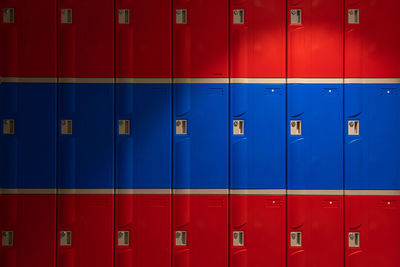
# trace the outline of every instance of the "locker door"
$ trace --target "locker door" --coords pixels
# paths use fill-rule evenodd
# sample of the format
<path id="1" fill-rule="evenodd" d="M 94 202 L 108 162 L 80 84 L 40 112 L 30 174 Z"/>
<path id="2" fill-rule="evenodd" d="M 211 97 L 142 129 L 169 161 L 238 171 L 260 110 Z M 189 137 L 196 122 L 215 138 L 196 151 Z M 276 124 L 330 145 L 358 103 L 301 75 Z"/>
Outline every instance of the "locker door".
<path id="1" fill-rule="evenodd" d="M 287 74 L 288 78 L 340 78 L 343 74 L 343 0 L 327 0 L 323 1 L 309 0 L 288 0 L 287 20 L 288 42 L 287 41 L 288 65 Z"/>
<path id="2" fill-rule="evenodd" d="M 74 78 L 112 78 L 114 75 L 114 0 L 85 0 L 81 1 L 67 0 L 59 0 L 59 72 L 59 76 L 65 78 L 73 77 Z"/>
<path id="3" fill-rule="evenodd" d="M 228 0 L 217 1 L 211 0 L 197 1 L 173 0 L 173 9 L 173 67 L 174 77 L 197 78 L 228 78 L 228 37 Z"/>
<path id="4" fill-rule="evenodd" d="M 365 266 L 370 267 L 380 265 L 390 267 L 399 266 L 400 262 L 400 257 L 398 252 L 400 248 L 398 242 L 400 235 L 400 231 L 398 226 L 400 222 L 400 209 L 399 202 L 400 200 L 399 193 L 394 194 L 382 191 L 376 190 L 371 195 L 353 196 L 346 196 L 345 203 L 346 215 L 345 227 L 346 261 L 346 266 L 352 267 Z"/>
<path id="5" fill-rule="evenodd" d="M 171 266 L 171 261 L 171 131 L 171 84 L 117 84 L 117 91 L 117 177 L 116 216 L 116 266 Z M 157 257 L 152 256 L 157 250 Z"/>
<path id="6" fill-rule="evenodd" d="M 396 78 L 400 77 L 400 52 L 398 48 L 399 37 L 397 34 L 393 34 L 400 26 L 397 13 L 400 7 L 400 2 L 396 0 L 387 0 L 382 2 L 371 0 L 358 1 L 356 0 L 345 0 L 345 78 Z"/>

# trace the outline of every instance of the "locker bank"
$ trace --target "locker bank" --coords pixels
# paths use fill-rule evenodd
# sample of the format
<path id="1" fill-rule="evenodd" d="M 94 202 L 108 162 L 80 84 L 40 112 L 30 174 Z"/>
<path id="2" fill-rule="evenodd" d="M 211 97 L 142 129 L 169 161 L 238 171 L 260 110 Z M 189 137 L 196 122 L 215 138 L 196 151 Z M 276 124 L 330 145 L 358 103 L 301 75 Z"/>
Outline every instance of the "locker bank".
<path id="1" fill-rule="evenodd" d="M 400 70 L 398 0 L 82 0 L 0 0 L 0 267 L 7 267 L 392 267 L 400 266 Z"/>

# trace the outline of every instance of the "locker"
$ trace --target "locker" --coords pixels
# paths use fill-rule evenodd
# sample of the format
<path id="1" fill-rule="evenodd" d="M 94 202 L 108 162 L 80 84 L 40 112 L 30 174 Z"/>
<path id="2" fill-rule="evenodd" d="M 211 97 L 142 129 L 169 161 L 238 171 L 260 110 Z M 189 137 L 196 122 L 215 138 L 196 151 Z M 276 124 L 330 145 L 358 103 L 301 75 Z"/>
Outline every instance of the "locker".
<path id="1" fill-rule="evenodd" d="M 0 188 L 4 188 L 47 189 L 56 188 L 56 147 L 57 131 L 56 127 L 57 93 L 56 85 L 52 84 L 32 83 L 0 83 L 0 112 L 1 128 L 0 139 L 0 167 L 2 174 L 0 181 Z"/>
<path id="2" fill-rule="evenodd" d="M 267 265 L 273 267 L 277 267 L 286 266 L 286 240 L 285 242 L 286 231 L 285 227 L 286 223 L 286 197 L 283 192 L 281 195 L 264 195 L 255 193 L 255 195 L 235 194 L 230 196 L 230 246 L 230 266 L 237 267 L 250 266 L 259 267 Z"/>
<path id="3" fill-rule="evenodd" d="M 288 206 L 287 217 L 288 222 L 287 227 L 288 248 L 287 255 L 287 267 L 300 267 L 304 266 L 317 267 L 321 266 L 334 267 L 344 266 L 343 213 L 343 196 L 337 195 L 287 195 Z"/>
<path id="4" fill-rule="evenodd" d="M 400 118 L 400 84 L 345 84 L 345 190 L 400 190 L 400 184 L 399 178 L 400 172 L 400 167 L 398 163 L 398 152 L 400 149 L 400 141 L 398 137 Z"/>
<path id="5" fill-rule="evenodd" d="M 398 226 L 400 222 L 400 197 L 398 193 L 394 195 L 376 190 L 375 195 L 345 196 L 345 230 L 346 266 L 353 267 L 363 266 L 367 267 L 378 266 L 392 267 L 399 266 L 400 262 L 400 256 L 398 252 L 400 250 L 400 246 L 398 241 L 400 237 L 400 230 Z"/>
<path id="6" fill-rule="evenodd" d="M 58 44 L 59 54 L 59 76 L 65 78 L 112 78 L 114 74 L 114 0 L 85 0 L 81 1 L 67 0 L 59 0 L 58 4 L 59 8 L 58 26 L 59 32 L 59 40 Z"/>
<path id="7" fill-rule="evenodd" d="M 285 58 L 286 56 L 286 5 L 285 1 L 275 0 L 263 0 L 259 1 L 251 0 L 247 1 L 235 0 L 231 0 L 230 19 L 230 55 L 231 77 L 234 81 L 237 78 L 285 78 L 286 74 Z"/>
<path id="8" fill-rule="evenodd" d="M 178 267 L 199 267 L 203 266 L 218 267 L 228 267 L 228 196 L 225 190 L 175 190 L 173 197 L 173 266 Z"/>
<path id="9" fill-rule="evenodd" d="M 288 169 L 287 183 L 288 189 L 315 189 L 332 190 L 343 189 L 343 86 L 336 84 L 287 84 L 288 96 L 288 149 L 287 151 Z"/>
<path id="10" fill-rule="evenodd" d="M 397 13 L 400 7 L 400 2 L 396 0 L 386 0 L 381 2 L 372 0 L 365 0 L 361 1 L 353 0 L 347 0 L 345 3 L 345 31 L 344 35 L 345 39 L 345 78 L 396 78 L 400 77 L 400 52 L 398 48 L 399 36 L 394 34 L 400 26 Z"/>
<path id="11" fill-rule="evenodd" d="M 231 176 L 230 189 L 284 189 L 286 185 L 285 177 L 286 173 L 286 140 L 285 135 L 286 91 L 285 85 L 279 84 L 231 84 L 231 122 L 230 120 L 231 144 L 230 156 L 231 162 L 230 170 Z"/>
<path id="12" fill-rule="evenodd" d="M 126 194 L 123 193 L 116 195 L 116 224 L 117 230 L 115 234 L 115 266 L 120 267 L 145 266 L 150 266 L 171 267 L 171 246 L 172 242 L 171 237 L 171 196 L 168 190 L 153 190 L 145 194 L 140 194 L 140 190 L 125 190 Z"/>
<path id="13" fill-rule="evenodd" d="M 59 90 L 60 120 L 59 125 L 60 129 L 59 142 L 59 188 L 66 189 L 114 189 L 114 86 L 113 84 L 59 84 Z"/>
<path id="14" fill-rule="evenodd" d="M 104 189 L 93 192 L 96 194 L 81 194 L 65 190 L 60 190 L 58 197 L 58 201 L 57 254 L 57 262 L 58 266 L 67 267 L 72 266 L 76 267 L 91 266 L 109 267 L 113 265 L 113 257 L 114 253 L 113 249 L 114 209 L 114 202 L 113 189 Z"/>
<path id="15" fill-rule="evenodd" d="M 217 1 L 211 0 L 195 1 L 173 0 L 173 69 L 174 77 L 185 78 L 228 78 L 228 35 L 229 31 L 228 6 L 228 0 Z"/>
<path id="16" fill-rule="evenodd" d="M 174 188 L 185 189 L 189 188 L 194 189 L 228 189 L 228 148 L 229 144 L 228 137 L 228 122 L 229 114 L 228 105 L 229 97 L 227 84 L 174 84 L 174 141 L 173 139 L 174 146 L 173 157 L 174 155 L 173 184 Z"/>
<path id="17" fill-rule="evenodd" d="M 149 77 L 167 78 L 171 78 L 171 13 L 171 0 L 136 0 L 132 1 L 126 0 L 118 0 L 116 3 L 117 10 L 115 15 L 116 19 L 116 74 L 118 78 L 151 78 Z"/>
<path id="18" fill-rule="evenodd" d="M 0 265 L 3 266 L 23 267 L 27 266 L 38 267 L 51 267 L 55 266 L 55 261 L 56 249 L 55 245 L 56 239 L 56 203 L 55 190 L 35 190 L 31 191 L 18 189 L 18 194 L 14 191 L 2 189 L 0 195 L 0 227 L 1 236 L 0 257 Z"/>
<path id="19" fill-rule="evenodd" d="M 19 1 L 5 0 L 0 3 L 1 11 L 0 33 L 2 37 L 0 47 L 0 56 L 2 63 L 0 69 L 0 76 L 7 77 L 56 77 L 57 73 L 57 35 L 56 12 L 56 1 L 52 0 L 47 0 L 31 1 L 27 0 Z M 51 82 L 57 82 L 54 78 Z"/>
<path id="20" fill-rule="evenodd" d="M 287 26 L 287 50 L 288 55 L 287 78 L 338 78 L 343 77 L 343 0 L 327 0 L 323 1 L 311 0 L 288 0 Z"/>

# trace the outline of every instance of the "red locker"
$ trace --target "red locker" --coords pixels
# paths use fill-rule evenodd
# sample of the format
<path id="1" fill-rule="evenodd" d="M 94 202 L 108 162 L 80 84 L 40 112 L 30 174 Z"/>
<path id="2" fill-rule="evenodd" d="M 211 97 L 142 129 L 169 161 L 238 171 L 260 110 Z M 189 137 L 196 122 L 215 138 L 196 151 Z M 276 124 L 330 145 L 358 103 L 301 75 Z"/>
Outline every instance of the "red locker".
<path id="1" fill-rule="evenodd" d="M 285 216 L 286 218 L 285 196 L 261 195 L 231 195 L 230 212 L 230 266 L 235 267 L 262 267 L 267 265 L 270 267 L 279 267 L 286 266 L 286 243 L 285 239 L 286 233 L 285 224 L 286 226 Z"/>
<path id="2" fill-rule="evenodd" d="M 155 266 L 160 267 L 171 267 L 171 195 L 116 195 L 116 229 L 115 246 L 116 250 L 115 267 L 151 267 Z"/>
<path id="3" fill-rule="evenodd" d="M 229 0 L 221 0 L 217 1 L 213 0 L 192 1 L 184 0 L 173 0 L 173 7 L 173 69 L 174 77 L 182 78 L 228 78 L 228 12 L 229 12 L 228 5 Z"/>
<path id="4" fill-rule="evenodd" d="M 58 266 L 63 267 L 87 267 L 91 266 L 102 267 L 106 267 L 113 266 L 113 257 L 114 253 L 113 248 L 114 236 L 113 238 L 114 220 L 114 197 L 112 194 L 104 195 L 95 195 L 63 194 L 58 196 L 58 214 L 57 245 L 58 249 L 57 262 Z"/>
<path id="5" fill-rule="evenodd" d="M 345 221 L 346 267 L 371 267 L 375 266 L 394 267 L 400 266 L 400 241 L 400 196 L 345 196 Z"/>
<path id="6" fill-rule="evenodd" d="M 2 62 L 0 65 L 0 76 L 7 77 L 56 77 L 57 73 L 57 35 L 56 12 L 56 0 L 40 0 L 36 1 L 24 0 L 20 1 L 4 0 L 0 3 L 1 11 L 0 34 L 2 37 L 0 40 L 0 57 Z"/>
<path id="7" fill-rule="evenodd" d="M 230 21 L 231 25 L 230 32 L 230 52 L 231 78 L 285 78 L 286 72 L 285 60 L 286 54 L 286 2 L 279 0 L 263 0 L 259 1 L 251 0 L 231 0 L 231 12 Z"/>
<path id="8" fill-rule="evenodd" d="M 116 18 L 116 76 L 119 78 L 147 78 L 152 77 L 171 78 L 171 0 L 117 0 L 116 5 L 117 9 L 115 14 Z"/>
<path id="9" fill-rule="evenodd" d="M 40 195 L 36 194 L 34 195 L 0 195 L 0 232 L 2 233 L 0 251 L 0 266 L 9 267 L 24 267 L 28 266 L 35 267 L 54 267 L 55 263 L 56 247 L 55 248 L 56 236 L 56 198 L 54 194 L 46 194 Z"/>
<path id="10" fill-rule="evenodd" d="M 288 65 L 287 74 L 288 78 L 343 78 L 343 0 L 288 0 L 287 22 L 288 26 L 287 33 L 288 38 L 287 47 Z"/>
<path id="11" fill-rule="evenodd" d="M 386 0 L 382 1 L 370 0 L 346 0 L 345 7 L 345 78 L 396 78 L 400 77 L 400 51 L 399 47 L 400 37 L 397 33 L 400 26 L 400 21 L 398 17 L 398 12 L 400 9 L 400 1 L 396 0 Z"/>
<path id="12" fill-rule="evenodd" d="M 288 223 L 287 234 L 288 242 L 287 267 L 339 267 L 344 266 L 343 223 L 343 196 L 299 196 L 289 195 L 287 198 L 288 212 L 287 216 Z"/>
<path id="13" fill-rule="evenodd" d="M 88 78 L 112 78 L 114 74 L 114 0 L 59 0 L 59 63 L 59 77 Z"/>
<path id="14" fill-rule="evenodd" d="M 193 195 L 173 195 L 173 267 L 228 267 L 228 195 Z"/>

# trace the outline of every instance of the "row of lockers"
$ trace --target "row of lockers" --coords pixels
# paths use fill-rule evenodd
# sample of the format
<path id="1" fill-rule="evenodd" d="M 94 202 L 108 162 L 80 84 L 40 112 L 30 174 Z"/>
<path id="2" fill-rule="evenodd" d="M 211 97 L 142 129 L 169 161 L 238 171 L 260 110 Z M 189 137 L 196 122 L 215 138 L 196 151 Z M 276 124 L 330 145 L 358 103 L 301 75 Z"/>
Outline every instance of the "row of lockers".
<path id="1" fill-rule="evenodd" d="M 277 195 L 186 195 L 182 194 L 164 195 L 121 194 L 117 195 L 44 195 L 0 195 L 0 229 L 2 233 L 2 244 L 0 248 L 0 265 L 6 267 L 73 267 L 112 267 L 190 267 L 228 267 L 264 266 L 279 267 L 344 267 L 375 266 L 398 267 L 400 263 L 399 245 L 400 231 L 400 196 L 344 196 L 327 195 L 323 196 Z"/>
<path id="2" fill-rule="evenodd" d="M 400 190 L 400 167 L 398 163 L 400 115 L 400 84 L 204 84 L 44 84 L 2 83 L 0 87 L 0 114 L 1 124 L 0 144 L 1 188 L 27 188 L 100 189 L 104 188 L 147 189 L 189 188 L 198 189 L 263 189 L 356 190 Z"/>
<path id="3" fill-rule="evenodd" d="M 229 77 L 238 78 L 329 78 L 336 77 L 359 78 L 395 78 L 400 76 L 400 52 L 398 48 L 399 36 L 395 34 L 400 26 L 396 11 L 400 9 L 400 2 L 396 0 L 326 0 L 322 1 L 310 0 L 295 1 L 269 0 L 230 0 L 199 0 L 195 1 L 177 0 L 136 0 L 132 1 L 116 0 L 86 0 L 78 1 L 58 0 L 22 1 L 1 0 L 2 14 L 0 28 L 1 41 L 0 46 L 2 62 L 0 76 L 9 77 L 116 78 L 177 77 L 202 78 L 225 78 Z"/>

